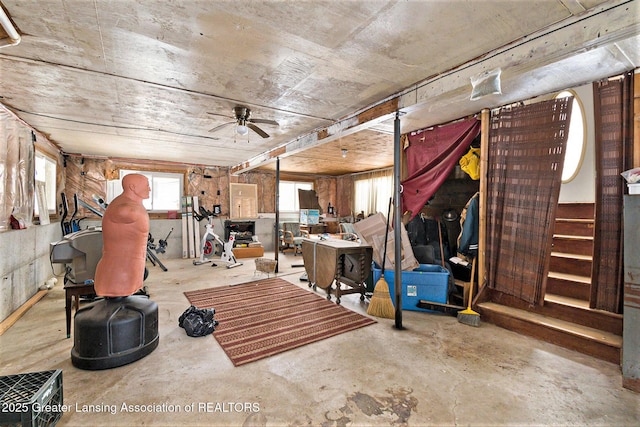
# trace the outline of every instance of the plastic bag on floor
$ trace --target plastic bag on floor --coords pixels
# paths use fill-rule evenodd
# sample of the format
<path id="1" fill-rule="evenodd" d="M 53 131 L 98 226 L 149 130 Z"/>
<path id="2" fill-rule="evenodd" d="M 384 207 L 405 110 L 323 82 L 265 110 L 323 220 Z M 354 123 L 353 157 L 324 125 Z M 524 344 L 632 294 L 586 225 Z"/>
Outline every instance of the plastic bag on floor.
<path id="1" fill-rule="evenodd" d="M 186 330 L 187 336 L 197 337 L 209 335 L 214 331 L 219 322 L 214 319 L 215 309 L 211 308 L 207 309 L 200 309 L 192 305 L 179 317 L 179 326 Z"/>

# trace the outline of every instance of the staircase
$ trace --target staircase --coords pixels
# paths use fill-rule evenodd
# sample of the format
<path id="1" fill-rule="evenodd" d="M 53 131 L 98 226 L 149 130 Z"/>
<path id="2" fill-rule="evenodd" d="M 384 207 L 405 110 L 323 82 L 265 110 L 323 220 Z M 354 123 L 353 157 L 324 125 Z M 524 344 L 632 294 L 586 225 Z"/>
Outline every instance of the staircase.
<path id="1" fill-rule="evenodd" d="M 477 307 L 485 321 L 568 348 L 614 363 L 620 364 L 622 337 L 622 315 L 589 308 L 593 245 L 594 213 L 594 204 L 560 204 L 557 212 L 553 239 L 549 273 L 543 306 L 531 306 L 519 300 L 508 298 L 508 301 L 496 301 L 479 303 Z"/>
<path id="2" fill-rule="evenodd" d="M 553 239 L 550 266 L 546 293 L 581 300 L 588 304 L 590 297 L 590 290 L 593 248 L 594 210 L 593 204 L 560 204 L 557 211 Z"/>

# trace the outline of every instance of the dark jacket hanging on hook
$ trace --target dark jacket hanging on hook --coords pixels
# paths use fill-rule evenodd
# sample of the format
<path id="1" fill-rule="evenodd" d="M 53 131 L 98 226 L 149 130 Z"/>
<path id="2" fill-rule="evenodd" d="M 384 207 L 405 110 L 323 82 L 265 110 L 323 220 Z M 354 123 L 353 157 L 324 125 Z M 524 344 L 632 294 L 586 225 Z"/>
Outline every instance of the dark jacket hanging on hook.
<path id="1" fill-rule="evenodd" d="M 460 221 L 462 230 L 458 239 L 458 253 L 471 257 L 475 257 L 478 251 L 479 231 L 479 194 L 477 191 L 467 203 L 461 215 Z"/>

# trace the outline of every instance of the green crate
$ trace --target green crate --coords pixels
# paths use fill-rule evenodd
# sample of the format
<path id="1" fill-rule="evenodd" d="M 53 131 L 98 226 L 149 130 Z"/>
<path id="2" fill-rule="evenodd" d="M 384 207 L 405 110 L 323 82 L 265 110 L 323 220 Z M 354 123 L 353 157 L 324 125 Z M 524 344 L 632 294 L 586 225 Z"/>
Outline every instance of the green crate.
<path id="1" fill-rule="evenodd" d="M 20 425 L 24 427 L 36 427 L 55 426 L 62 415 L 63 399 L 62 370 L 53 370 L 4 376 L 0 376 L 0 426 L 7 426 Z"/>

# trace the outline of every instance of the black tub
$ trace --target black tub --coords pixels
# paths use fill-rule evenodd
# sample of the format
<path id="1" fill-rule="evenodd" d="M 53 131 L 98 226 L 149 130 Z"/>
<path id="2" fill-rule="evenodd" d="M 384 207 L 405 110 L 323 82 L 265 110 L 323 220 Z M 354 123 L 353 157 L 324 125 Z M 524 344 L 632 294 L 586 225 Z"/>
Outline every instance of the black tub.
<path id="1" fill-rule="evenodd" d="M 157 346 L 159 341 L 158 330 L 158 308 L 156 303 L 144 296 L 130 296 L 115 298 L 106 298 L 78 310 L 74 319 L 74 346 L 71 352 L 72 364 L 80 369 L 95 370 L 108 369 L 124 365 L 140 359 L 151 353 Z"/>

